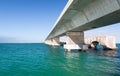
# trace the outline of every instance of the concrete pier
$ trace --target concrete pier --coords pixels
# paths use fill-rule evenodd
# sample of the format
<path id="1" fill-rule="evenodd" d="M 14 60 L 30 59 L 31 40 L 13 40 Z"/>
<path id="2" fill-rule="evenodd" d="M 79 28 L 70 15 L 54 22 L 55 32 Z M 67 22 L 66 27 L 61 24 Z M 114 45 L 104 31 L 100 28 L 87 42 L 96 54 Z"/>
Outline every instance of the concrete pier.
<path id="1" fill-rule="evenodd" d="M 52 45 L 55 46 L 59 46 L 60 44 L 60 42 L 59 37 L 56 37 L 52 39 L 52 43 L 53 41 Z"/>
<path id="2" fill-rule="evenodd" d="M 82 49 L 82 45 L 84 44 L 84 32 L 67 32 L 66 34 L 67 38 L 66 43 L 64 46 L 64 48 L 68 50 L 69 51 L 73 49 L 78 49 L 78 50 Z"/>
<path id="3" fill-rule="evenodd" d="M 56 37 L 45 41 L 46 44 L 55 46 L 59 46 L 60 44 L 60 42 L 59 37 Z"/>
<path id="4" fill-rule="evenodd" d="M 85 40 L 85 44 L 90 44 L 94 41 L 98 41 L 101 45 L 108 47 L 106 48 L 116 49 L 116 38 L 113 36 L 97 36 L 99 37 L 86 38 Z"/>
<path id="5" fill-rule="evenodd" d="M 52 45 L 52 39 L 49 39 L 45 41 L 45 44 Z"/>

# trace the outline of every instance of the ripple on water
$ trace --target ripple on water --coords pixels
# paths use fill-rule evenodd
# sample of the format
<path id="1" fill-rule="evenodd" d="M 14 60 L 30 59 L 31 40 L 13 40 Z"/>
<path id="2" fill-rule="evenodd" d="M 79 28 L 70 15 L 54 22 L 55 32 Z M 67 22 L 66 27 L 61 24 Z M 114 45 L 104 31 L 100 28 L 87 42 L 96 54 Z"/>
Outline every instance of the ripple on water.
<path id="1" fill-rule="evenodd" d="M 65 52 L 63 48 L 59 47 L 54 47 L 43 44 L 0 44 L 0 76 L 120 76 L 120 59 L 119 57 L 107 56 L 106 53 L 102 53 L 90 52 L 84 53 L 86 52 Z M 108 54 L 111 54 L 111 52 L 108 52 Z M 116 53 L 118 56 L 120 55 L 116 52 Z"/>

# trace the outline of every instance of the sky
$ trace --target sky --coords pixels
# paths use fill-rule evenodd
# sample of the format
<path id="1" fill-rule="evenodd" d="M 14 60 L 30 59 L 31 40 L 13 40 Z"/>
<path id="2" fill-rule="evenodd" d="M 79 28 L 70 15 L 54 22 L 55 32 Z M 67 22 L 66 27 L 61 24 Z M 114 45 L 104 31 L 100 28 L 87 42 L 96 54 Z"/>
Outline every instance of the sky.
<path id="1" fill-rule="evenodd" d="M 63 9 L 67 2 L 67 0 L 0 0 L 0 43 L 37 43 L 44 42 L 45 39 L 56 21 Z M 119 27 L 120 29 L 120 24 L 116 24 L 114 25 L 113 25 L 101 28 L 88 31 L 85 32 L 86 37 L 90 37 L 94 35 L 94 36 L 97 35 L 97 36 L 102 34 L 103 35 L 107 34 L 109 35 L 113 35 L 117 37 L 117 42 L 120 42 L 119 36 L 120 38 L 119 31 L 120 33 Z"/>
<path id="2" fill-rule="evenodd" d="M 29 43 L 36 42 L 43 42 L 47 36 L 52 27 L 59 16 L 59 15 L 66 4 L 67 2 L 67 0 L 0 0 L 0 42 L 20 42 L 24 43 L 31 42 Z"/>

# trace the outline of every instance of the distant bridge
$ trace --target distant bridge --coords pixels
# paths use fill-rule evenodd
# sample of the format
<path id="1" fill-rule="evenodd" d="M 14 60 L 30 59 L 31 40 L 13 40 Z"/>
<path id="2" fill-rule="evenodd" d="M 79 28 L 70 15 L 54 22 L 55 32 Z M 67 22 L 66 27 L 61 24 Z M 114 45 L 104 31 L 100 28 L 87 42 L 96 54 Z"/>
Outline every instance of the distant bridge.
<path id="1" fill-rule="evenodd" d="M 115 49 L 116 47 L 116 38 L 113 36 L 99 36 L 97 37 L 87 38 L 84 40 L 85 44 L 90 44 L 95 41 L 99 42 L 100 44 L 108 48 L 112 48 Z"/>

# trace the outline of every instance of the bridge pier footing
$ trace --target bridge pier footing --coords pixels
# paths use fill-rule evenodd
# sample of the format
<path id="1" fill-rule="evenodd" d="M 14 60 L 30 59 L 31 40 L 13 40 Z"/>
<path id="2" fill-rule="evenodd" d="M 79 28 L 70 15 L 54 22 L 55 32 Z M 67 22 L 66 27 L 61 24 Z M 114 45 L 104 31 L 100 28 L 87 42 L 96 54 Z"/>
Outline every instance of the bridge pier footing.
<path id="1" fill-rule="evenodd" d="M 78 32 L 67 32 L 66 35 L 67 36 L 66 43 L 64 46 L 64 48 L 68 51 L 75 50 L 73 49 L 78 50 L 82 50 L 82 49 L 84 42 L 84 32 L 80 32 L 76 31 Z"/>

